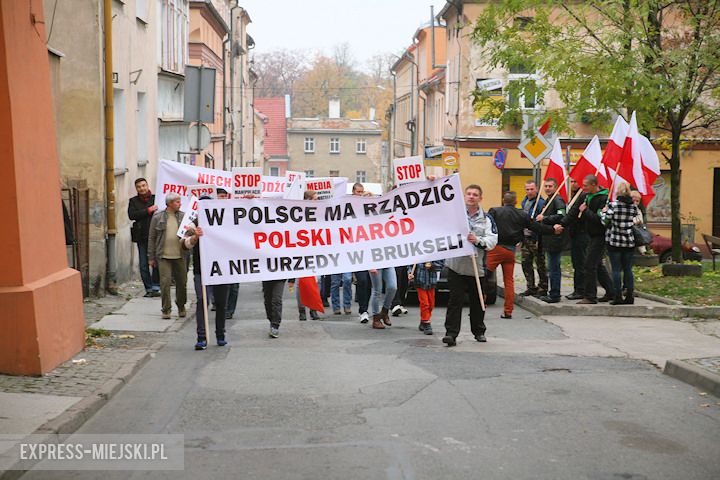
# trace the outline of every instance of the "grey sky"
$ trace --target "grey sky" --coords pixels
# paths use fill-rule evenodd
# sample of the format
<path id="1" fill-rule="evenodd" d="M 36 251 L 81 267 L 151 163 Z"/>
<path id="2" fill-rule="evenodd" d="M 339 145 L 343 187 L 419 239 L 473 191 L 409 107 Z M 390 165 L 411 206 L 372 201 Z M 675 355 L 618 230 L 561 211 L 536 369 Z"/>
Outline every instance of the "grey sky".
<path id="1" fill-rule="evenodd" d="M 247 10 L 252 20 L 248 30 L 256 43 L 256 52 L 266 52 L 280 48 L 316 50 L 330 54 L 334 45 L 347 42 L 359 67 L 363 67 L 367 59 L 378 53 L 396 53 L 411 44 L 412 37 L 419 25 L 430 22 L 430 5 L 434 4 L 436 13 L 446 4 L 443 0 L 241 0 L 240 5 Z"/>

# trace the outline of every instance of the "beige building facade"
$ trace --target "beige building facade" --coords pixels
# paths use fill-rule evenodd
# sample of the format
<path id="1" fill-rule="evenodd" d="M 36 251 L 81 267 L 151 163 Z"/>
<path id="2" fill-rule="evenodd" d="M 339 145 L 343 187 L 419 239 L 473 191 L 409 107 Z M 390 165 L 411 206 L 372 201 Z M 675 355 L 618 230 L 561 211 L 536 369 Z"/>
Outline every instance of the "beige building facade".
<path id="1" fill-rule="evenodd" d="M 293 118 L 287 120 L 287 129 L 289 164 L 288 170 L 303 171 L 310 177 L 325 177 L 330 176 L 347 177 L 349 183 L 360 182 L 368 182 L 377 183 L 381 181 L 382 130 L 378 122 L 367 120 L 355 120 L 335 118 L 331 119 L 309 119 Z"/>

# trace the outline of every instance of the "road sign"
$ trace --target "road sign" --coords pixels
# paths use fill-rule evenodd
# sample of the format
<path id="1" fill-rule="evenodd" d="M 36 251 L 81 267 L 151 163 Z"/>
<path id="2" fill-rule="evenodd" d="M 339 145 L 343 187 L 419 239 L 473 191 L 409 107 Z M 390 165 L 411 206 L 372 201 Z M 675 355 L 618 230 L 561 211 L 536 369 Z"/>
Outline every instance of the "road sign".
<path id="1" fill-rule="evenodd" d="M 519 144 L 518 148 L 530 161 L 534 165 L 536 165 L 552 151 L 552 146 L 544 136 L 536 129 L 535 135 L 524 140 Z"/>
<path id="2" fill-rule="evenodd" d="M 215 80 L 216 70 L 213 68 L 192 66 L 186 65 L 185 70 L 184 95 L 184 111 L 183 120 L 186 122 L 205 122 L 210 123 L 214 122 L 214 99 L 216 89 Z"/>
<path id="3" fill-rule="evenodd" d="M 203 150 L 209 145 L 211 136 L 209 128 L 203 124 L 196 124 L 189 127 L 188 136 L 189 145 L 192 150 Z"/>
<path id="4" fill-rule="evenodd" d="M 458 168 L 459 164 L 459 154 L 456 152 L 443 152 L 442 154 L 443 166 L 446 168 Z"/>

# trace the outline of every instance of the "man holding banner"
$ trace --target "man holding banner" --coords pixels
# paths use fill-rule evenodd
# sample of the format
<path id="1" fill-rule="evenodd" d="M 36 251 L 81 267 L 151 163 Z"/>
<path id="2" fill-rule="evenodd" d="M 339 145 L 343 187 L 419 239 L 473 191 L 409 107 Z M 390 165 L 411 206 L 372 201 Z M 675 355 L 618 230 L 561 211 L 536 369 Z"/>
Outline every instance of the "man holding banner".
<path id="1" fill-rule="evenodd" d="M 469 300 L 471 330 L 477 342 L 486 342 L 484 318 L 485 312 L 482 305 L 475 275 L 479 273 L 481 285 L 485 283 L 485 252 L 494 249 L 498 240 L 497 228 L 492 218 L 484 212 L 480 206 L 482 198 L 482 190 L 479 185 L 471 184 L 465 188 L 464 198 L 466 207 L 467 219 L 470 231 L 466 239 L 477 248 L 471 257 L 457 257 L 446 260 L 445 264 L 448 269 L 448 284 L 450 291 L 445 322 L 446 334 L 442 341 L 449 347 L 456 346 L 456 338 L 460 332 L 462 309 L 466 292 Z"/>
<path id="2" fill-rule="evenodd" d="M 181 197 L 176 193 L 172 192 L 165 195 L 166 209 L 155 213 L 150 224 L 148 248 L 149 263 L 151 267 L 158 267 L 160 274 L 160 284 L 162 304 L 162 319 L 169 319 L 171 315 L 171 280 L 175 279 L 176 289 L 176 301 L 179 317 L 186 317 L 185 305 L 187 300 L 186 295 L 187 271 L 185 254 L 181 249 L 181 242 L 176 234 L 185 214 L 180 210 L 181 204 Z"/>

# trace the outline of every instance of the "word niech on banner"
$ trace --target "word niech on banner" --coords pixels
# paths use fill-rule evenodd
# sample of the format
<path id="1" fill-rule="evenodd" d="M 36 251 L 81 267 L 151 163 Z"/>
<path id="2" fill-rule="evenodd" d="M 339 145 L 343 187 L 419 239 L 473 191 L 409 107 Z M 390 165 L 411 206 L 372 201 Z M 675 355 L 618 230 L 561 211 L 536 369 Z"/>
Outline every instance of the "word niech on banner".
<path id="1" fill-rule="evenodd" d="M 208 285 L 282 279 L 393 267 L 473 254 L 475 248 L 466 239 L 469 231 L 463 193 L 458 176 L 454 175 L 433 181 L 417 182 L 401 186 L 380 197 L 346 196 L 314 201 L 265 198 L 200 201 L 199 224 L 204 230 L 201 264 L 203 283 Z"/>
<path id="2" fill-rule="evenodd" d="M 231 172 L 183 164 L 178 162 L 161 159 L 159 163 L 155 192 L 155 204 L 161 209 L 165 209 L 165 196 L 169 193 L 178 193 L 182 199 L 181 211 L 188 211 L 191 192 L 189 186 L 205 185 L 222 188 L 231 193 L 232 177 Z"/>

